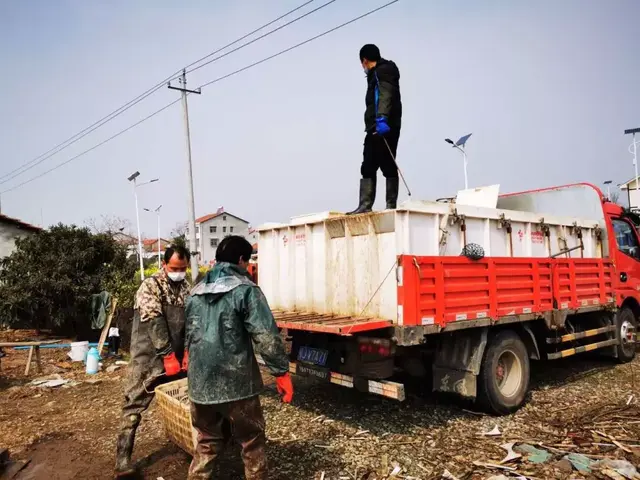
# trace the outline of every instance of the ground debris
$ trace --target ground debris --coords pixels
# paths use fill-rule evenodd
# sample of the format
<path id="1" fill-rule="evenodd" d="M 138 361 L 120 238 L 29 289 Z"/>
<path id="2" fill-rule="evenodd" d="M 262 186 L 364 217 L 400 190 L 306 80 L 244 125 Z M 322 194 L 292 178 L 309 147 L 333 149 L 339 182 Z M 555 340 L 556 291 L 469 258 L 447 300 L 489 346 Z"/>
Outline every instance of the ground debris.
<path id="1" fill-rule="evenodd" d="M 36 378 L 27 385 L 33 387 L 48 388 L 53 388 L 61 386 L 66 384 L 70 382 L 70 380 L 64 379 L 60 374 L 56 374 L 45 377 Z"/>
<path id="2" fill-rule="evenodd" d="M 640 366 L 640 359 L 622 366 L 576 357 L 539 368 L 532 363 L 533 372 L 531 398 L 520 411 L 501 418 L 466 413 L 463 409 L 472 407 L 433 395 L 399 403 L 331 385 L 314 383 L 295 377 L 296 396 L 292 405 L 283 405 L 273 390 L 267 390 L 262 399 L 267 425 L 268 451 L 272 480 L 315 479 L 399 480 L 418 479 L 497 480 L 525 478 L 542 480 L 626 478 L 614 468 L 619 464 L 599 463 L 606 459 L 638 464 L 640 439 L 640 417 L 639 392 L 632 387 L 631 373 Z M 11 449 L 12 457 L 24 461 L 32 459 L 24 474 L 44 463 L 49 470 L 60 472 L 59 478 L 89 478 L 99 480 L 111 478 L 115 442 L 122 401 L 122 378 L 116 373 L 102 372 L 92 377 L 86 376 L 80 364 L 59 373 L 51 368 L 62 361 L 53 349 L 43 350 L 44 377 L 57 372 L 64 379 L 79 383 L 73 388 L 30 388 L 24 376 L 24 354 L 12 358 L 13 352 L 8 350 L 0 377 L 0 436 L 4 447 Z M 190 459 L 167 440 L 155 403 L 143 419 L 136 442 L 135 458 L 145 459 L 144 478 L 185 478 Z M 221 459 L 222 478 L 243 478 L 239 452 L 232 449 Z M 584 455 L 591 463 L 591 474 L 579 472 L 568 458 L 570 454 Z M 530 462 L 531 454 L 518 450 L 524 443 L 550 457 L 542 463 Z M 478 432 L 491 432 L 497 425 L 500 435 L 484 435 Z M 270 376 L 264 376 L 268 388 L 274 384 Z M 398 466 L 400 471 L 389 477 Z"/>

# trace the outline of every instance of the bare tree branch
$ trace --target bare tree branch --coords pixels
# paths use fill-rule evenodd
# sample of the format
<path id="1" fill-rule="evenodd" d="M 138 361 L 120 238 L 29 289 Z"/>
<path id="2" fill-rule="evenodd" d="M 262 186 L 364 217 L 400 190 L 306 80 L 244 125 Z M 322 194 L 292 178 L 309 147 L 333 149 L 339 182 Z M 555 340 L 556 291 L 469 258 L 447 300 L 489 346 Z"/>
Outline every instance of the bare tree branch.
<path id="1" fill-rule="evenodd" d="M 132 235 L 134 230 L 131 220 L 113 215 L 102 215 L 98 218 L 91 218 L 85 221 L 85 225 L 94 233 L 122 233 L 128 235 Z"/>

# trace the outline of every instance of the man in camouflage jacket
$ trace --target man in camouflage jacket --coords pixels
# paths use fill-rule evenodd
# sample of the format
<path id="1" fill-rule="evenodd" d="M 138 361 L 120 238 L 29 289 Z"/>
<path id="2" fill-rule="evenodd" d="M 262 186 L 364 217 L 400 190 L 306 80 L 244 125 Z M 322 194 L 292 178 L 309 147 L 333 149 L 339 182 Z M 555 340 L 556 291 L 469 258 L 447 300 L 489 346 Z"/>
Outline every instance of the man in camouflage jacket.
<path id="1" fill-rule="evenodd" d="M 234 439 L 241 445 L 246 480 L 267 480 L 265 423 L 259 398 L 263 385 L 261 374 L 253 351 L 260 354 L 271 374 L 275 376 L 278 389 L 287 403 L 292 400 L 293 388 L 289 374 L 289 363 L 283 342 L 268 304 L 260 289 L 251 281 L 246 270 L 253 249 L 249 242 L 238 236 L 229 236 L 222 241 L 216 251 L 216 265 L 192 291 L 187 303 L 186 347 L 189 351 L 190 362 L 188 367 L 189 397 L 191 404 L 192 423 L 198 433 L 198 444 L 189 472 L 189 480 L 207 480 L 212 478 L 214 466 L 224 446 L 224 421 L 230 421 Z"/>
<path id="2" fill-rule="evenodd" d="M 141 415 L 149 406 L 154 396 L 154 388 L 164 381 L 173 380 L 182 372 L 187 371 L 188 355 L 184 348 L 185 313 L 184 308 L 189 287 L 185 277 L 190 255 L 184 247 L 176 246 L 166 249 L 162 270 L 143 281 L 136 294 L 131 339 L 130 353 L 131 357 L 124 389 L 125 399 L 122 414 L 122 422 L 117 444 L 115 478 L 127 478 L 133 476 L 136 472 L 131 460 L 136 431 L 141 419 Z"/>

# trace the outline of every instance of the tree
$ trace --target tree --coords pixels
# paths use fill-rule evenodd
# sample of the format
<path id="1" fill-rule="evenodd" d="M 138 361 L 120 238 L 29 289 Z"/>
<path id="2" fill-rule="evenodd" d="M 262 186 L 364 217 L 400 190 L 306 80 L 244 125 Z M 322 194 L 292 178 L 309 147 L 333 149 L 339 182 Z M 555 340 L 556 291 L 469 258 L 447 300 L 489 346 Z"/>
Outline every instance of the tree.
<path id="1" fill-rule="evenodd" d="M 171 237 L 171 245 L 181 246 L 185 248 L 188 248 L 187 236 L 186 235 L 188 225 L 187 222 L 178 222 L 175 226 L 170 233 Z"/>
<path id="2" fill-rule="evenodd" d="M 91 232 L 96 234 L 101 233 L 109 233 L 114 234 L 119 232 L 132 236 L 133 228 L 132 222 L 128 219 L 112 215 L 101 215 L 99 219 L 91 218 L 85 221 L 85 225 L 91 230 Z"/>
<path id="3" fill-rule="evenodd" d="M 620 194 L 619 192 L 612 192 L 610 196 L 610 201 L 617 204 L 619 200 Z"/>
<path id="4" fill-rule="evenodd" d="M 177 222 L 176 224 L 170 233 L 171 238 L 182 237 L 186 238 L 186 234 L 188 226 L 188 222 Z"/>
<path id="5" fill-rule="evenodd" d="M 8 323 L 26 324 L 34 328 L 54 328 L 78 332 L 78 327 L 89 323 L 89 306 L 90 296 L 105 289 L 111 289 L 111 293 L 117 294 L 113 289 L 119 280 L 126 279 L 130 282 L 135 271 L 135 263 L 126 259 L 126 248 L 120 245 L 108 233 L 94 234 L 87 228 L 59 224 L 37 234 L 16 240 L 16 250 L 0 262 L 0 317 Z"/>

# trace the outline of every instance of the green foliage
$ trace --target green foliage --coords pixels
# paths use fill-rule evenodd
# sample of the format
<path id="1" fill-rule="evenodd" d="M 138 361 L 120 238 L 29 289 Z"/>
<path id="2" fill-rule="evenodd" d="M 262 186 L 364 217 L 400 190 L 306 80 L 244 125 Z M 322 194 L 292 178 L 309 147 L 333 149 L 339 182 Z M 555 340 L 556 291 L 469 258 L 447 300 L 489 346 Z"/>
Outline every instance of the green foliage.
<path id="1" fill-rule="evenodd" d="M 153 275 L 158 272 L 158 268 L 157 263 L 144 269 L 144 277 L 147 278 Z M 200 281 L 204 276 L 208 272 L 209 268 L 205 266 L 199 266 L 198 276 L 196 282 Z M 140 276 L 140 272 L 139 268 L 136 272 L 135 277 L 138 280 L 137 285 L 139 286 L 140 282 L 139 280 Z M 187 279 L 190 283 L 191 279 L 191 270 L 189 267 L 187 270 Z"/>
<path id="2" fill-rule="evenodd" d="M 15 252 L 0 262 L 0 319 L 9 324 L 23 324 L 36 328 L 76 329 L 77 322 L 89 322 L 88 308 L 90 296 L 105 289 L 117 296 L 130 294 L 130 281 L 135 271 L 135 262 L 126 259 L 126 248 L 118 244 L 107 234 L 92 234 L 89 229 L 59 224 L 37 234 L 17 239 Z"/>
<path id="3" fill-rule="evenodd" d="M 55 328 L 76 333 L 85 329 L 89 322 L 89 304 L 91 295 L 106 290 L 118 299 L 118 308 L 133 308 L 136 293 L 141 283 L 139 265 L 136 256 L 127 258 L 126 247 L 116 243 L 109 234 L 91 233 L 89 229 L 59 224 L 37 234 L 17 239 L 15 252 L 0 262 L 0 323 L 35 328 Z M 157 257 L 146 262 L 144 273 L 145 279 L 158 272 Z M 208 267 L 199 267 L 198 282 L 207 273 Z M 190 280 L 190 271 L 186 276 Z"/>
<path id="4" fill-rule="evenodd" d="M 175 246 L 180 246 L 188 250 L 188 244 L 187 240 L 186 235 L 182 234 L 183 235 L 178 235 L 174 236 L 171 240 L 171 244 Z"/>

